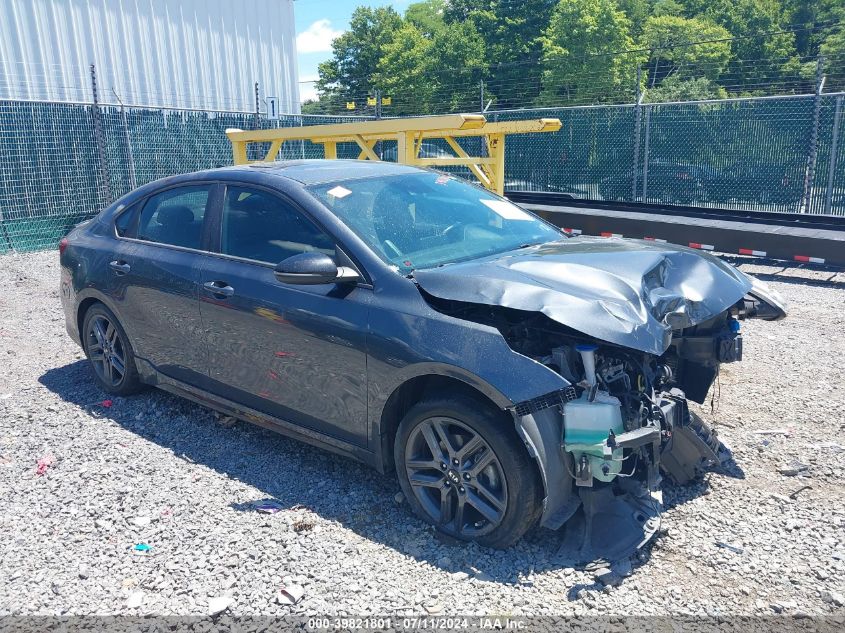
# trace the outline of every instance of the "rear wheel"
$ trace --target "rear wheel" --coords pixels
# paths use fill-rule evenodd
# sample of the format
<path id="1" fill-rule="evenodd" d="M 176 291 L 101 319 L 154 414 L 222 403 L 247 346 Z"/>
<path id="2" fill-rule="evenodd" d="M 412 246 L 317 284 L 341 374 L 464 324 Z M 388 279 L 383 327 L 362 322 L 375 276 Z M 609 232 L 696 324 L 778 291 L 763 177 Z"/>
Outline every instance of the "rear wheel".
<path id="1" fill-rule="evenodd" d="M 96 378 L 101 387 L 109 393 L 116 395 L 128 395 L 138 392 L 142 386 L 135 367 L 134 355 L 125 333 L 113 313 L 102 304 L 96 304 L 87 311 L 83 323 L 83 346 Z"/>
<path id="2" fill-rule="evenodd" d="M 416 514 L 449 536 L 464 540 L 472 540 L 489 547 L 505 548 L 516 542 L 535 522 L 539 515 L 541 494 L 535 467 L 507 417 L 492 407 L 468 397 L 456 396 L 422 401 L 413 407 L 401 422 L 397 434 L 394 453 L 399 481 L 405 495 Z"/>

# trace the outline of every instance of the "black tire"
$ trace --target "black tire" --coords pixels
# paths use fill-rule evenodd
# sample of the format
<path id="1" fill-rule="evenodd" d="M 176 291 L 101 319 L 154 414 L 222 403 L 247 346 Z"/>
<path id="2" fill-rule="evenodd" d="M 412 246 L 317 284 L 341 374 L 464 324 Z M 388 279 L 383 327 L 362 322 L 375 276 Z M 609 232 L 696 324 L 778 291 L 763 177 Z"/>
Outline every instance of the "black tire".
<path id="1" fill-rule="evenodd" d="M 423 400 L 411 408 L 400 423 L 394 446 L 394 456 L 399 483 L 410 506 L 418 516 L 449 536 L 493 548 L 504 549 L 514 544 L 536 523 L 541 511 L 542 490 L 536 467 L 506 414 L 481 401 L 464 395 L 453 395 Z M 449 436 L 450 447 L 446 446 L 438 429 Z M 438 447 L 441 451 L 439 458 L 433 454 Z M 451 462 L 444 468 L 444 459 Z M 446 504 L 443 495 L 450 499 Z"/>
<path id="2" fill-rule="evenodd" d="M 96 379 L 101 388 L 108 393 L 119 396 L 129 396 L 144 389 L 137 372 L 134 354 L 125 332 L 114 314 L 105 305 L 97 303 L 90 307 L 84 316 L 81 334 L 84 350 Z"/>

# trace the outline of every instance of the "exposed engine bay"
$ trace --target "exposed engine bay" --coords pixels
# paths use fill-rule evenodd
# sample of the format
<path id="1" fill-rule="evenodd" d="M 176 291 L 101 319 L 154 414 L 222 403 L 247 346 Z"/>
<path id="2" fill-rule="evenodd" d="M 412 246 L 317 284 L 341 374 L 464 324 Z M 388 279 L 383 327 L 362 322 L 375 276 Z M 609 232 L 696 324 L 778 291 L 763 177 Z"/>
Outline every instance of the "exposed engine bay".
<path id="1" fill-rule="evenodd" d="M 685 484 L 731 458 L 714 431 L 689 410 L 687 400 L 704 403 L 722 364 L 742 361 L 741 320 L 764 311 L 764 306 L 749 296 L 712 319 L 675 331 L 664 354 L 655 355 L 592 339 L 552 320 L 544 314 L 426 297 L 436 310 L 497 328 L 512 349 L 557 372 L 569 385 L 563 389 L 517 404 L 513 411 L 517 426 L 530 449 L 548 441 L 551 432 L 559 449 L 557 456 L 546 455 L 546 478 L 555 479 L 555 469 L 549 465 L 556 459 L 564 465 L 557 484 L 565 490 L 550 491 L 542 524 L 553 529 L 566 523 L 573 557 L 587 560 L 595 554 L 625 556 L 649 540 L 659 526 L 662 476 L 667 476 L 677 484 Z M 524 423 L 530 419 L 542 437 L 531 437 Z"/>
<path id="2" fill-rule="evenodd" d="M 650 539 L 659 526 L 662 476 L 682 485 L 731 456 L 712 431 L 688 409 L 688 400 L 704 403 L 722 364 L 741 361 L 743 352 L 740 322 L 750 317 L 777 321 L 787 315 L 781 298 L 766 285 L 714 257 L 684 247 L 632 240 L 579 237 L 413 273 L 426 301 L 437 311 L 496 329 L 513 352 L 543 370 L 539 373 L 528 367 L 508 375 L 508 381 L 524 387 L 529 375 L 545 379 L 552 373 L 559 388 L 549 392 L 549 380 L 528 399 L 511 399 L 515 429 L 540 468 L 545 494 L 541 525 L 555 530 L 566 523 L 574 558 L 623 557 Z"/>

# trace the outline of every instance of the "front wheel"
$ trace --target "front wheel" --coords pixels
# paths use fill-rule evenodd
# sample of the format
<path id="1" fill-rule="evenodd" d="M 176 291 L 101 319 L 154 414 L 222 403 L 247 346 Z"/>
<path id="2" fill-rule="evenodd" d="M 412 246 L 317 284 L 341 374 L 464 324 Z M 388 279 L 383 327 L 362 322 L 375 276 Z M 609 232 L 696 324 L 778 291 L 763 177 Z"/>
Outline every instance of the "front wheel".
<path id="1" fill-rule="evenodd" d="M 488 547 L 505 548 L 516 542 L 536 521 L 540 512 L 541 490 L 535 466 L 513 428 L 513 423 L 504 413 L 471 398 L 456 396 L 422 401 L 413 407 L 400 423 L 394 448 L 394 455 L 400 486 L 416 514 L 445 534 L 463 540 L 471 540 Z"/>
<path id="2" fill-rule="evenodd" d="M 96 378 L 101 387 L 110 394 L 124 396 L 138 392 L 142 387 L 135 366 L 134 354 L 125 333 L 114 314 L 102 304 L 95 304 L 86 313 L 83 324 L 83 346 Z"/>

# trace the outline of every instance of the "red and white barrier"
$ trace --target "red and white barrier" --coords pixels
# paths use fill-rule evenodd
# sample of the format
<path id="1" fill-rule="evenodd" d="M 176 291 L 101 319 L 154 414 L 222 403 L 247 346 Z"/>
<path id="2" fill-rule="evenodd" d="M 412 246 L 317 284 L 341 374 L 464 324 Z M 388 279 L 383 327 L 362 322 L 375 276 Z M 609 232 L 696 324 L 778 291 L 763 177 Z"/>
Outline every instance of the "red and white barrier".
<path id="1" fill-rule="evenodd" d="M 792 260 L 804 263 L 825 264 L 824 258 L 801 255 L 794 255 Z M 740 248 L 737 252 L 741 255 L 760 257 L 767 257 L 768 253 L 765 251 L 747 248 Z M 691 248 L 708 251 L 715 251 L 715 245 L 693 242 L 687 244 Z M 624 238 L 623 234 L 615 233 L 607 231 L 602 231 L 599 235 L 604 238 Z M 668 240 L 651 236 L 644 236 L 643 240 L 659 243 L 668 243 Z M 572 228 L 563 228 L 564 231 L 573 235 L 581 235 L 583 230 Z"/>

